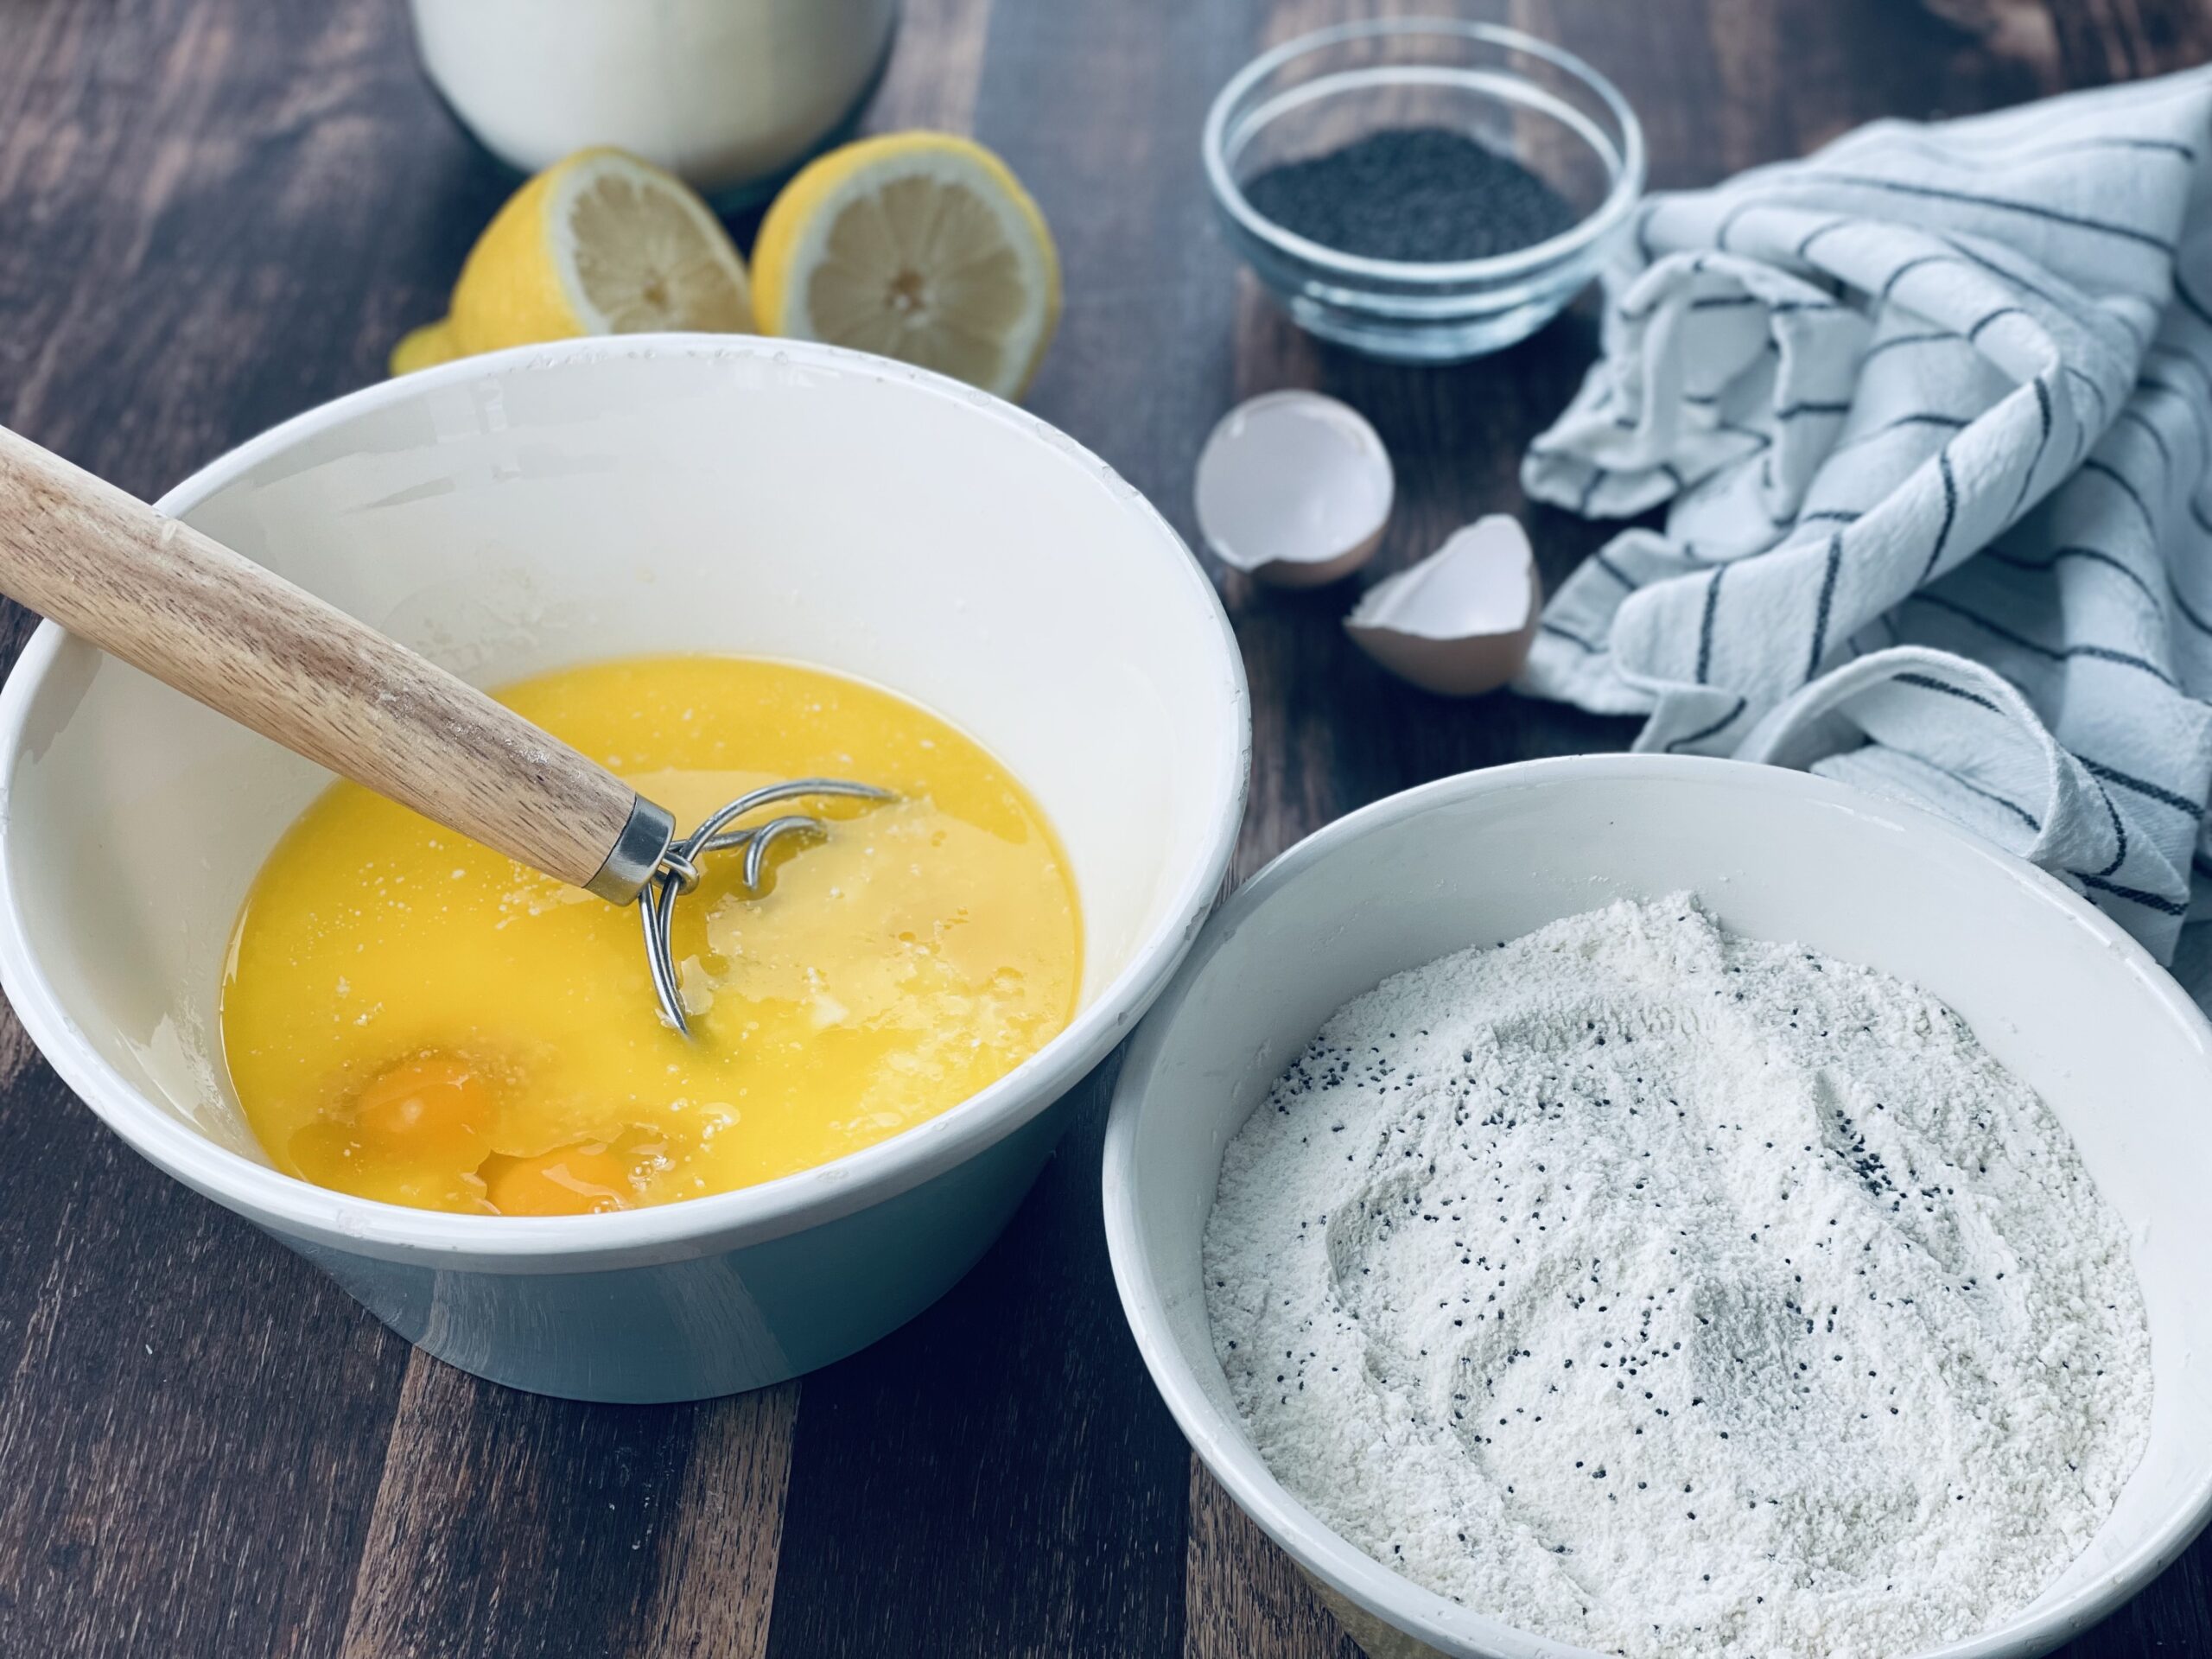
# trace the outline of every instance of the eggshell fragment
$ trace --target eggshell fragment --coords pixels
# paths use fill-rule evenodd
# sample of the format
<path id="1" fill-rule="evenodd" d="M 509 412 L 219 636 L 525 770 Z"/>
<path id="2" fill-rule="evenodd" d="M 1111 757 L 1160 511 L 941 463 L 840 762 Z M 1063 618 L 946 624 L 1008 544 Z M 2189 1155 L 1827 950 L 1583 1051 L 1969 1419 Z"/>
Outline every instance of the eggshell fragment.
<path id="1" fill-rule="evenodd" d="M 1373 555 L 1388 520 L 1395 488 L 1391 462 L 1377 433 L 1362 416 L 1335 398 L 1295 389 L 1263 395 L 1236 407 L 1215 428 L 1198 459 L 1195 506 L 1199 529 L 1210 549 L 1225 563 L 1273 586 L 1313 588 L 1350 575 Z"/>
<path id="2" fill-rule="evenodd" d="M 1344 621 L 1348 632 L 1380 666 L 1420 687 L 1446 696 L 1470 696 L 1491 691 L 1510 681 L 1524 664 L 1541 618 L 1541 590 L 1530 545 L 1522 525 L 1509 515 L 1489 515 L 1452 534 L 1433 555 L 1371 587 Z"/>

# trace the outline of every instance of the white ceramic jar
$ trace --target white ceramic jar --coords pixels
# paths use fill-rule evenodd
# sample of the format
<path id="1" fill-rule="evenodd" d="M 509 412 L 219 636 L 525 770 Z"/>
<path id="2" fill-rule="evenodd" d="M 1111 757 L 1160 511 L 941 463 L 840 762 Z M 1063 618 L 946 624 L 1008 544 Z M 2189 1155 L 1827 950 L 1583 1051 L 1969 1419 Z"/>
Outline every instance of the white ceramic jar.
<path id="1" fill-rule="evenodd" d="M 866 98 L 890 49 L 898 0 L 411 0 L 417 39 L 428 77 L 478 139 L 511 166 L 532 173 L 588 144 L 617 144 L 670 168 L 710 196 L 737 200 L 774 181 L 840 130 Z"/>

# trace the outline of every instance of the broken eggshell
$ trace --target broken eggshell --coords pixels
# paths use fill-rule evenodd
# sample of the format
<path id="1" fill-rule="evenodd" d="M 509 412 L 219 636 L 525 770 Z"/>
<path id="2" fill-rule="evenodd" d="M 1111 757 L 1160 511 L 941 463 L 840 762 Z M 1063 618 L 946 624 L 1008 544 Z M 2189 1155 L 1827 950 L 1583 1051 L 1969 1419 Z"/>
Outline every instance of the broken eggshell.
<path id="1" fill-rule="evenodd" d="M 1426 690 L 1448 696 L 1470 696 L 1493 690 L 1514 677 L 1524 663 L 1540 621 L 1542 595 L 1530 544 L 1519 522 L 1497 513 L 1455 531 L 1433 555 L 1369 588 L 1344 623 L 1354 640 L 1381 666 Z"/>
<path id="2" fill-rule="evenodd" d="M 1225 563 L 1264 582 L 1288 588 L 1317 587 L 1350 575 L 1373 556 L 1389 516 L 1395 489 L 1393 468 L 1380 436 L 1361 415 L 1339 401 L 1314 392 L 1293 390 L 1262 395 L 1236 407 L 1216 425 L 1198 458 L 1195 489 L 1198 524 L 1209 548 Z"/>

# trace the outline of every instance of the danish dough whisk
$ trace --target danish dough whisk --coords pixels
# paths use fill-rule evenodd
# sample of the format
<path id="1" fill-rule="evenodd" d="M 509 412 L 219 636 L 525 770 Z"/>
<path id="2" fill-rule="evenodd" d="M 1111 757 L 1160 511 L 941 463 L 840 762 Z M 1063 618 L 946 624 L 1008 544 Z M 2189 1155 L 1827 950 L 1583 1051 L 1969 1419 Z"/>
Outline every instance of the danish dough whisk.
<path id="1" fill-rule="evenodd" d="M 0 591 L 112 655 L 292 751 L 543 874 L 619 905 L 638 904 L 652 987 L 662 1018 L 680 1033 L 690 1031 L 671 944 L 675 905 L 699 884 L 702 860 L 725 854 L 741 857 L 740 893 L 755 899 L 765 891 L 770 854 L 777 844 L 830 834 L 829 820 L 802 810 L 747 825 L 740 820 L 773 805 L 840 798 L 888 802 L 892 792 L 863 782 L 810 777 L 757 789 L 726 804 L 679 838 L 672 814 L 596 763 L 444 670 L 246 557 L 0 427 Z"/>

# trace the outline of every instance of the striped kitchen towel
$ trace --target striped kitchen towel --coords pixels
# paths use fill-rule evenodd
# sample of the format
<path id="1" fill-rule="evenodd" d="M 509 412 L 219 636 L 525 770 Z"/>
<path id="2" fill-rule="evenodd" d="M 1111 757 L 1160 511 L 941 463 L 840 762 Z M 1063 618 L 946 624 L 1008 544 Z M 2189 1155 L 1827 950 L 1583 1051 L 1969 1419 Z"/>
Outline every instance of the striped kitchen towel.
<path id="1" fill-rule="evenodd" d="M 2187 915 L 2211 913 L 2212 569 L 2212 70 L 1936 124 L 1876 122 L 1802 161 L 1757 169 L 1710 191 L 1653 195 L 1607 271 L 1603 355 L 1567 411 L 1530 449 L 1522 474 L 1529 495 L 1593 516 L 1629 517 L 1667 503 L 1663 529 L 1628 529 L 1571 575 L 1549 602 L 1521 689 L 1602 711 L 1646 715 L 1639 750 L 1737 756 L 1795 766 L 1935 807 L 2063 877 L 2167 961 Z"/>

